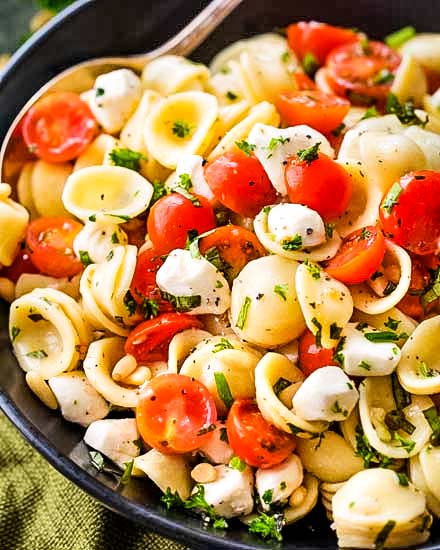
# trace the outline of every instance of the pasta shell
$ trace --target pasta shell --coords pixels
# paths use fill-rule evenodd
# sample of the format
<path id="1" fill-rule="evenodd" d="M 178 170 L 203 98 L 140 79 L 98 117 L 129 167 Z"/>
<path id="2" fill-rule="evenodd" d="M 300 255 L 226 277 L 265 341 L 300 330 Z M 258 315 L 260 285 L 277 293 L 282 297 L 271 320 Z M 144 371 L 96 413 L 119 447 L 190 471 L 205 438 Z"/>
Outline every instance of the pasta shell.
<path id="1" fill-rule="evenodd" d="M 133 170 L 117 166 L 92 166 L 73 173 L 68 179 L 64 188 L 62 199 L 65 206 L 68 211 L 84 221 L 105 221 L 113 223 L 121 223 L 139 215 L 147 209 L 153 193 L 153 187 L 146 179 Z"/>
<path id="2" fill-rule="evenodd" d="M 147 64 L 142 74 L 142 79 L 143 87 L 148 90 L 153 90 L 165 96 L 179 92 L 192 91 L 202 91 L 210 75 L 209 69 L 204 65 L 200 63 L 195 63 L 181 56 L 173 55 L 163 55 Z"/>
<path id="3" fill-rule="evenodd" d="M 403 44 L 400 51 L 403 55 L 410 55 L 423 66 L 432 70 L 435 72 L 440 72 L 440 35 L 432 33 L 418 33 L 417 35 Z"/>
<path id="4" fill-rule="evenodd" d="M 426 75 L 420 63 L 412 56 L 408 54 L 404 54 L 394 77 L 393 83 L 391 87 L 391 92 L 395 94 L 399 101 L 403 103 L 409 100 L 413 100 L 416 105 L 421 105 L 424 97 L 428 90 L 428 85 Z"/>
<path id="5" fill-rule="evenodd" d="M 175 169 L 179 160 L 185 155 L 194 154 L 202 154 L 211 141 L 213 125 L 218 115 L 218 103 L 216 98 L 210 94 L 199 92 L 182 92 L 170 96 L 160 101 L 152 110 L 146 121 L 144 137 L 146 147 L 157 161 L 168 168 Z"/>
<path id="6" fill-rule="evenodd" d="M 396 328 L 391 328 L 391 330 L 395 330 L 406 335 L 411 335 L 417 327 L 417 322 L 396 308 L 394 307 L 389 310 L 379 314 L 370 314 L 364 313 L 358 310 L 355 310 L 352 320 L 355 322 L 360 322 L 365 323 L 379 330 L 387 331 L 392 327 L 396 326 Z M 400 340 L 397 345 L 403 345 L 404 339 Z"/>
<path id="7" fill-rule="evenodd" d="M 107 151 L 113 149 L 118 143 L 115 137 L 108 134 L 100 134 L 81 154 L 77 159 L 74 165 L 73 171 L 75 172 L 79 170 L 93 166 L 99 166 L 103 164 Z"/>
<path id="8" fill-rule="evenodd" d="M 21 241 L 24 237 L 25 232 L 29 218 L 29 214 L 24 207 L 10 198 L 11 188 L 8 184 L 0 184 L 0 265 L 8 266 L 12 264 L 15 258 L 18 247 Z"/>
<path id="9" fill-rule="evenodd" d="M 36 162 L 32 161 L 26 163 L 21 169 L 17 183 L 17 192 L 19 203 L 27 209 L 32 219 L 38 217 L 38 213 L 35 206 L 33 198 L 32 189 L 32 175 Z"/>
<path id="10" fill-rule="evenodd" d="M 72 167 L 70 163 L 50 163 L 40 160 L 36 162 L 32 172 L 31 181 L 31 187 L 33 202 L 39 215 L 45 217 L 70 217 L 62 202 L 62 195 L 65 184 L 72 171 Z"/>
<path id="11" fill-rule="evenodd" d="M 440 500 L 432 493 L 428 484 L 428 481 L 424 474 L 420 459 L 421 454 L 426 452 L 424 448 L 420 454 L 413 457 L 409 460 L 409 474 L 411 481 L 426 497 L 427 507 L 437 518 L 440 517 Z M 437 472 L 435 470 L 430 473 L 436 477 L 438 476 Z M 426 449 L 435 450 L 431 447 L 427 447 Z M 434 454 L 438 455 L 438 451 L 435 449 L 436 453 Z M 430 465 L 428 462 L 428 468 Z"/>
<path id="12" fill-rule="evenodd" d="M 172 373 L 178 373 L 182 364 L 194 348 L 204 340 L 209 340 L 212 336 L 209 332 L 198 329 L 188 329 L 175 335 L 170 342 L 168 349 L 168 371 Z"/>

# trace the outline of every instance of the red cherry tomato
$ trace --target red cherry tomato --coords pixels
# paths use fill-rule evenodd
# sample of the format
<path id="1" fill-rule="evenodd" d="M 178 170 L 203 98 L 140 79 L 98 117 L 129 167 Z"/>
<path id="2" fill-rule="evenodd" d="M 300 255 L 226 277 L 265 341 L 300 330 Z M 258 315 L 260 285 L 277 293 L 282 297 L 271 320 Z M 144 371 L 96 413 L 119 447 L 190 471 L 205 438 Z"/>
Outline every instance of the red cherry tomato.
<path id="1" fill-rule="evenodd" d="M 216 249 L 221 259 L 226 266 L 225 272 L 230 280 L 234 279 L 248 262 L 255 259 L 267 255 L 266 251 L 253 233 L 239 226 L 231 225 L 225 225 L 217 228 L 210 234 L 199 240 L 199 249 L 202 255 L 209 254 L 209 250 Z"/>
<path id="2" fill-rule="evenodd" d="M 53 218 L 39 218 L 30 223 L 27 229 L 26 237 L 26 241 L 30 254 L 30 258 L 35 267 L 42 273 L 54 277 L 70 277 L 76 275 L 83 269 L 83 265 L 73 252 L 73 241 L 83 226 L 79 223 L 69 218 L 55 217 Z"/>
<path id="3" fill-rule="evenodd" d="M 319 64 L 323 65 L 329 52 L 335 48 L 344 44 L 351 43 L 359 40 L 359 35 L 351 30 L 333 26 L 323 23 L 314 21 L 306 22 L 302 21 L 297 23 L 289 25 L 287 29 L 287 37 L 290 48 L 303 59 L 306 54 L 313 54 Z"/>
<path id="4" fill-rule="evenodd" d="M 97 125 L 94 117 L 89 107 L 77 94 L 68 92 L 55 92 L 43 98 L 30 108 L 23 121 L 23 137 L 28 149 L 43 160 L 54 163 L 72 160 L 79 156 L 93 139 L 95 135 Z"/>
<path id="5" fill-rule="evenodd" d="M 234 402 L 229 412 L 226 424 L 229 443 L 235 454 L 252 467 L 269 468 L 281 463 L 292 453 L 296 446 L 295 437 L 280 430 L 266 421 L 253 400 L 249 399 L 241 399 Z"/>
<path id="6" fill-rule="evenodd" d="M 420 298 L 430 284 L 431 278 L 429 270 L 424 261 L 425 257 L 423 256 L 420 257 L 412 256 L 411 269 L 411 279 L 408 291 L 404 298 L 397 304 L 397 307 L 406 314 L 413 318 L 422 321 L 425 313 Z"/>
<path id="7" fill-rule="evenodd" d="M 336 218 L 346 210 L 352 195 L 352 185 L 351 178 L 342 166 L 323 153 L 319 153 L 317 159 L 310 162 L 301 160 L 297 157 L 289 157 L 285 170 L 285 177 L 288 194 L 291 202 L 305 205 L 317 211 L 325 221 Z"/>
<path id="8" fill-rule="evenodd" d="M 362 282 L 368 279 L 379 267 L 383 259 L 385 252 L 385 240 L 382 233 L 378 227 L 372 226 L 367 226 L 348 235 L 344 240 L 337 254 L 332 259 L 327 262 L 325 269 L 329 275 L 347 284 L 354 284 Z"/>
<path id="9" fill-rule="evenodd" d="M 306 91 L 288 91 L 281 93 L 276 103 L 277 108 L 280 113 L 282 118 L 286 125 L 291 126 L 302 124 L 306 124 L 323 133 L 327 134 L 336 129 L 342 122 L 350 108 L 350 102 L 346 99 L 317 90 L 308 90 Z"/>
<path id="10" fill-rule="evenodd" d="M 4 267 L 1 271 L 1 276 L 5 277 L 13 281 L 13 282 L 17 282 L 18 278 L 24 273 L 34 274 L 39 272 L 39 271 L 32 262 L 30 256 L 30 251 L 26 248 L 21 248 L 18 253 L 12 264 L 8 267 Z"/>
<path id="11" fill-rule="evenodd" d="M 164 374 L 153 379 L 142 391 L 136 411 L 136 418 L 139 431 L 146 443 L 165 454 L 175 454 L 188 453 L 196 450 L 210 440 L 213 434 L 210 430 L 217 420 L 217 414 L 214 399 L 204 385 L 193 378 L 177 374 Z"/>
<path id="12" fill-rule="evenodd" d="M 242 150 L 236 149 L 219 156 L 205 166 L 205 176 L 207 183 L 219 202 L 234 212 L 245 217 L 253 217 L 265 206 L 274 202 L 276 197 L 276 193 L 262 165 L 254 155 L 247 156 Z"/>
<path id="13" fill-rule="evenodd" d="M 155 249 L 147 249 L 138 254 L 135 270 L 130 288 L 130 291 L 134 299 L 138 304 L 142 304 L 145 299 L 157 301 L 160 313 L 172 311 L 172 305 L 167 301 L 162 299 L 160 291 L 156 283 L 156 273 L 164 262 Z"/>
<path id="14" fill-rule="evenodd" d="M 381 42 L 369 41 L 366 46 L 359 41 L 354 43 L 341 46 L 335 49 L 328 55 L 326 64 L 328 81 L 334 92 L 339 95 L 349 98 L 352 103 L 359 104 L 366 104 L 384 101 L 390 91 L 394 73 L 400 64 L 401 58 L 399 54 Z"/>
<path id="15" fill-rule="evenodd" d="M 295 72 L 293 76 L 295 80 L 297 87 L 297 89 L 301 91 L 306 90 L 317 90 L 316 85 L 314 81 L 306 74 L 298 71 L 299 72 Z"/>
<path id="16" fill-rule="evenodd" d="M 155 249 L 161 255 L 169 253 L 172 249 L 184 248 L 188 237 L 188 232 L 194 230 L 199 234 L 206 232 L 214 228 L 216 224 L 215 215 L 212 207 L 204 197 L 193 195 L 199 204 L 195 204 L 189 199 L 184 197 L 178 193 L 173 193 L 158 200 L 153 206 L 150 211 L 147 222 L 147 231 Z"/>
<path id="17" fill-rule="evenodd" d="M 301 336 L 299 340 L 298 357 L 299 366 L 306 376 L 308 376 L 313 372 L 318 369 L 325 366 L 334 366 L 338 364 L 333 361 L 333 357 L 334 349 L 326 349 L 317 345 L 315 335 L 307 329 Z"/>
<path id="18" fill-rule="evenodd" d="M 164 313 L 153 319 L 144 321 L 131 331 L 125 343 L 125 352 L 135 357 L 138 362 L 165 361 L 168 357 L 168 347 L 171 340 L 175 334 L 191 328 L 202 328 L 202 324 L 196 317 L 182 313 L 176 313 Z"/>
<path id="19" fill-rule="evenodd" d="M 438 252 L 440 235 L 440 173 L 428 170 L 422 170 L 409 173 L 402 177 L 398 183 L 394 184 L 384 197 L 379 210 L 381 223 L 386 236 L 399 245 L 416 254 L 423 255 Z"/>

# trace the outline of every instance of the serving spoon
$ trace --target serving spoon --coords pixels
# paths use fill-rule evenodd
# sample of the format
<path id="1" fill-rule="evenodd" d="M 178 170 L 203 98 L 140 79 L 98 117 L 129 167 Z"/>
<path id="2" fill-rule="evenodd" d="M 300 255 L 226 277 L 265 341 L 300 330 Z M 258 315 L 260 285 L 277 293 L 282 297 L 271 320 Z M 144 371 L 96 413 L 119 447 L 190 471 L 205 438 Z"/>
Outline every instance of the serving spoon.
<path id="1" fill-rule="evenodd" d="M 178 33 L 160 46 L 144 54 L 121 57 L 107 57 L 91 59 L 72 66 L 54 77 L 38 90 L 24 106 L 14 120 L 5 136 L 0 151 L 0 182 L 5 176 L 5 162 L 12 151 L 12 135 L 25 114 L 34 103 L 44 95 L 57 91 L 67 91 L 80 93 L 93 87 L 97 76 L 119 68 L 129 68 L 140 73 L 148 63 L 161 56 L 167 54 L 180 55 L 184 56 L 189 54 L 201 44 L 243 0 L 213 0 L 210 4 L 205 8 Z"/>

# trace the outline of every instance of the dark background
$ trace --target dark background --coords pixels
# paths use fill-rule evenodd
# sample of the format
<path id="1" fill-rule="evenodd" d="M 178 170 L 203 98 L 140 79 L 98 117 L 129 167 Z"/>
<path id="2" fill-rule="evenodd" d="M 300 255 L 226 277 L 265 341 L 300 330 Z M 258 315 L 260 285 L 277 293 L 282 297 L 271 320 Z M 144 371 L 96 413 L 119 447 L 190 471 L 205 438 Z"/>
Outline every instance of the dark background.
<path id="1" fill-rule="evenodd" d="M 36 2 L 33 0 L 0 0 L 0 54 L 5 53 L 10 53 L 19 46 L 22 39 L 28 32 L 29 26 L 29 22 L 33 14 L 37 12 Z"/>

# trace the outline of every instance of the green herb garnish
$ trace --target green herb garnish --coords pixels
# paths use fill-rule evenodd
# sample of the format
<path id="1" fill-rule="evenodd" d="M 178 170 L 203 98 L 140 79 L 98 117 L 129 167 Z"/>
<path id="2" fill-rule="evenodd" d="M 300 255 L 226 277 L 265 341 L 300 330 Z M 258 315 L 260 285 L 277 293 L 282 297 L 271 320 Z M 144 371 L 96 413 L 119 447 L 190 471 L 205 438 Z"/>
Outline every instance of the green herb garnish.
<path id="1" fill-rule="evenodd" d="M 390 34 L 385 37 L 385 41 L 388 46 L 394 49 L 396 49 L 403 45 L 406 42 L 415 36 L 416 32 L 415 28 L 411 26 L 406 26 Z"/>
<path id="2" fill-rule="evenodd" d="M 174 121 L 172 128 L 172 133 L 179 138 L 184 138 L 188 136 L 191 132 L 193 128 L 189 123 L 183 120 L 179 119 L 179 120 Z"/>
<path id="3" fill-rule="evenodd" d="M 273 386 L 273 390 L 276 396 L 277 396 L 285 389 L 291 385 L 292 385 L 292 382 L 282 377 L 281 376 Z"/>
<path id="4" fill-rule="evenodd" d="M 300 161 L 304 161 L 305 162 L 309 165 L 315 160 L 317 160 L 319 156 L 318 154 L 321 143 L 319 142 L 314 145 L 306 149 L 300 150 L 297 152 L 297 156 Z"/>
<path id="5" fill-rule="evenodd" d="M 11 341 L 14 342 L 16 338 L 17 338 L 21 331 L 21 329 L 20 328 L 16 326 L 12 326 L 11 329 Z"/>
<path id="6" fill-rule="evenodd" d="M 226 338 L 222 337 L 219 342 L 215 345 L 212 351 L 214 353 L 220 352 L 220 351 L 228 349 L 234 349 L 234 347 Z"/>
<path id="7" fill-rule="evenodd" d="M 391 532 L 394 528 L 396 524 L 397 523 L 393 520 L 389 520 L 384 526 L 378 534 L 375 540 L 375 550 L 383 550 L 385 546 L 386 542 L 387 539 Z"/>
<path id="8" fill-rule="evenodd" d="M 26 356 L 32 358 L 41 359 L 49 357 L 45 350 L 41 349 L 40 349 L 38 350 L 37 350 L 26 353 Z"/>
<path id="9" fill-rule="evenodd" d="M 252 152 L 256 149 L 256 145 L 248 143 L 245 139 L 240 141 L 236 141 L 235 144 L 238 148 L 244 152 L 247 156 L 251 156 Z"/>
<path id="10" fill-rule="evenodd" d="M 320 65 L 317 59 L 313 53 L 309 52 L 307 52 L 304 56 L 302 60 L 302 62 L 303 68 L 305 72 L 309 77 L 313 77 L 318 69 L 319 69 Z"/>
<path id="11" fill-rule="evenodd" d="M 409 125 L 418 125 L 425 126 L 427 121 L 420 119 L 415 112 L 415 109 L 413 101 L 409 100 L 402 104 L 399 101 L 397 97 L 394 93 L 390 93 L 387 98 L 385 110 L 387 114 L 395 114 L 402 124 Z"/>
<path id="12" fill-rule="evenodd" d="M 220 372 L 215 372 L 214 377 L 216 385 L 217 392 L 220 398 L 228 410 L 232 406 L 234 399 L 231 392 L 229 385 L 226 378 L 224 374 Z"/>
<path id="13" fill-rule="evenodd" d="M 131 150 L 127 148 L 114 148 L 109 154 L 110 159 L 113 165 L 122 167 L 130 169 L 138 172 L 140 169 L 140 160 L 147 160 L 145 156 L 142 153 Z"/>
<path id="14" fill-rule="evenodd" d="M 229 462 L 229 467 L 230 467 L 239 471 L 239 472 L 243 472 L 246 468 L 246 464 L 241 458 L 237 456 L 233 456 Z"/>
<path id="15" fill-rule="evenodd" d="M 287 299 L 287 295 L 289 288 L 288 284 L 278 284 L 274 286 L 274 293 L 278 294 L 285 302 Z"/>
<path id="16" fill-rule="evenodd" d="M 171 294 L 161 291 L 162 299 L 169 301 L 177 312 L 187 312 L 201 305 L 201 295 L 185 296 L 175 296 Z"/>
<path id="17" fill-rule="evenodd" d="M 93 263 L 94 263 L 91 259 L 89 255 L 88 251 L 82 250 L 79 251 L 79 256 L 81 263 L 85 266 L 87 266 Z"/>
<path id="18" fill-rule="evenodd" d="M 278 514 L 270 515 L 262 512 L 260 515 L 250 521 L 248 528 L 249 532 L 260 536 L 264 539 L 273 539 L 280 542 L 283 540 L 281 531 L 284 524 L 284 518 L 282 514 Z"/>
<path id="19" fill-rule="evenodd" d="M 282 242 L 282 248 L 287 251 L 294 251 L 298 250 L 302 248 L 302 239 L 301 235 L 297 234 L 291 239 L 284 239 Z"/>
<path id="20" fill-rule="evenodd" d="M 237 327 L 242 330 L 244 328 L 247 318 L 249 310 L 251 303 L 251 298 L 247 296 L 246 296 L 241 307 L 239 314 L 237 319 L 236 326 Z"/>

